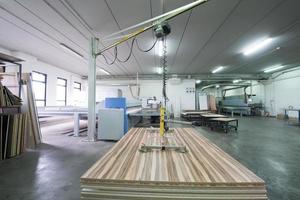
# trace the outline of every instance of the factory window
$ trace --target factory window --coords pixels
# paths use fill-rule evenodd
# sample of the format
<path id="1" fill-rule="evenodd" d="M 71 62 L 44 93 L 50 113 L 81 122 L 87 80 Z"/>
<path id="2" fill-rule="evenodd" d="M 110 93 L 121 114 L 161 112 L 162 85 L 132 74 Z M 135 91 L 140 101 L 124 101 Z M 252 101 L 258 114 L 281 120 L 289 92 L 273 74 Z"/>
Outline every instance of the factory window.
<path id="1" fill-rule="evenodd" d="M 57 106 L 66 106 L 67 96 L 67 80 L 62 78 L 57 77 L 59 78 L 57 78 L 56 91 L 56 102 Z"/>
<path id="2" fill-rule="evenodd" d="M 77 82 L 74 82 L 74 90 L 77 91 L 81 91 L 81 83 Z"/>
<path id="3" fill-rule="evenodd" d="M 33 71 L 32 74 L 32 85 L 35 98 L 36 105 L 40 107 L 45 106 L 46 106 L 46 91 L 47 79 L 47 75 L 43 73 L 35 71 Z"/>
<path id="4" fill-rule="evenodd" d="M 82 88 L 81 83 L 77 82 L 74 82 L 73 86 L 74 90 L 73 90 L 74 92 L 73 93 L 74 105 L 76 106 L 80 105 L 80 104 L 82 97 L 81 90 Z"/>

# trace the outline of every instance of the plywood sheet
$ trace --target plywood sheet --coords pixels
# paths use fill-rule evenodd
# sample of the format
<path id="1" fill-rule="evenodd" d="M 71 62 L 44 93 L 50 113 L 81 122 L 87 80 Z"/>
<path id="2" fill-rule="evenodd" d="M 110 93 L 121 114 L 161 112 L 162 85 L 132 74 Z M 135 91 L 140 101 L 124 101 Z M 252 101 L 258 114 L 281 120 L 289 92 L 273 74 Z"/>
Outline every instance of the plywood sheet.
<path id="1" fill-rule="evenodd" d="M 174 133 L 170 134 L 167 140 L 170 145 L 185 145 L 189 151 L 184 153 L 168 150 L 167 151 L 155 150 L 151 152 L 143 153 L 138 150 L 142 143 L 158 145 L 160 141 L 158 133 L 149 133 L 146 128 L 133 128 L 102 158 L 98 161 L 81 177 L 82 191 L 82 199 L 126 199 L 125 197 L 132 199 L 185 199 L 187 196 L 191 199 L 267 199 L 264 181 L 248 169 L 219 148 L 203 136 L 197 133 L 195 129 L 191 128 L 180 128 L 174 129 Z M 176 198 L 174 196 L 175 192 L 179 192 Z M 142 195 L 151 195 L 147 198 Z M 113 195 L 112 190 L 115 191 Z"/>

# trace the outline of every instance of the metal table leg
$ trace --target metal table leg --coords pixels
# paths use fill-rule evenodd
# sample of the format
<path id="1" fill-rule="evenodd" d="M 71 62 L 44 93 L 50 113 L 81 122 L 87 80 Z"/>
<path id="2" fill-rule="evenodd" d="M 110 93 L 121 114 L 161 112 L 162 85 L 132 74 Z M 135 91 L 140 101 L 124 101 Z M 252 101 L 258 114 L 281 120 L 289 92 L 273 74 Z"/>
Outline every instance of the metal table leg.
<path id="1" fill-rule="evenodd" d="M 78 112 L 74 112 L 74 136 L 78 137 L 79 135 L 80 122 L 79 113 Z"/>

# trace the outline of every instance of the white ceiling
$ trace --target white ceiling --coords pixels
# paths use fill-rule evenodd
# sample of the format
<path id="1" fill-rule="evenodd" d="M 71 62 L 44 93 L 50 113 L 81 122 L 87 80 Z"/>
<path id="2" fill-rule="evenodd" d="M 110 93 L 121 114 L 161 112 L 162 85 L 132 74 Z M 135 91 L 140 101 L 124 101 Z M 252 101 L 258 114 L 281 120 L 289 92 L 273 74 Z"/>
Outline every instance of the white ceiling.
<path id="1" fill-rule="evenodd" d="M 263 69 L 273 65 L 281 64 L 288 68 L 300 65 L 300 0 L 211 0 L 196 8 L 173 19 L 169 23 L 172 30 L 167 40 L 168 58 L 168 72 L 174 74 L 209 74 L 215 67 L 220 65 L 225 66 L 224 74 L 255 74 L 262 73 Z M 93 35 L 101 38 L 119 30 L 161 14 L 162 10 L 161 0 L 28 0 L 0 0 L 0 46 L 15 51 L 21 51 L 35 56 L 41 60 L 81 75 L 87 75 L 87 62 L 79 59 L 60 48 L 59 43 L 64 43 L 81 54 L 88 59 L 89 45 L 89 40 Z M 154 74 L 159 63 L 159 58 L 155 53 L 156 49 L 145 54 L 134 47 L 133 55 L 127 63 L 121 63 L 117 62 L 111 66 L 107 65 L 102 57 L 98 57 L 98 66 L 102 67 L 114 75 L 134 75 L 137 71 L 141 74 Z M 274 42 L 266 49 L 252 56 L 246 57 L 242 54 L 242 50 L 252 42 L 266 36 L 275 38 Z M 145 48 L 150 47 L 154 40 L 153 33 L 150 31 L 138 36 L 139 45 Z M 192 2 L 191 0 L 165 0 L 165 12 L 186 4 Z M 119 57 L 123 59 L 128 57 L 130 42 L 119 46 Z M 104 54 L 112 60 L 113 56 L 113 50 Z M 104 41 L 100 47 L 110 42 Z M 275 49 L 280 46 L 280 50 Z"/>

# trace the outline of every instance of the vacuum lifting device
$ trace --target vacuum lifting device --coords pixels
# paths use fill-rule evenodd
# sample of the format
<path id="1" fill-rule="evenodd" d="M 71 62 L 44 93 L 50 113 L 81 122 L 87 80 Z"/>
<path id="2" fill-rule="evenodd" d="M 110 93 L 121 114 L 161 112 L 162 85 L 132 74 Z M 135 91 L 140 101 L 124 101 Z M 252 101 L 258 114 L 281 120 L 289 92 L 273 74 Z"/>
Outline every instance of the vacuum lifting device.
<path id="1" fill-rule="evenodd" d="M 107 36 L 102 39 L 111 40 L 118 40 L 110 45 L 98 51 L 98 38 L 92 38 L 91 40 L 90 49 L 91 53 L 90 58 L 90 69 L 94 69 L 89 71 L 89 79 L 92 77 L 89 81 L 89 92 L 93 93 L 94 88 L 93 81 L 95 82 L 95 74 L 96 60 L 97 56 L 101 55 L 106 51 L 115 47 L 129 40 L 129 39 L 133 39 L 140 34 L 148 30 L 153 29 L 157 40 L 161 40 L 163 47 L 163 54 L 161 58 L 160 65 L 162 69 L 162 88 L 163 102 L 160 108 L 160 124 L 159 133 L 161 140 L 160 144 L 156 145 L 147 145 L 145 144 L 141 145 L 140 150 L 142 152 L 147 152 L 153 149 L 170 150 L 174 150 L 183 153 L 187 151 L 186 146 L 181 146 L 171 145 L 169 141 L 171 137 L 165 135 L 167 134 L 169 135 L 172 131 L 168 129 L 166 118 L 166 104 L 168 100 L 166 93 L 166 83 L 167 79 L 166 75 L 167 71 L 167 55 L 166 39 L 168 34 L 170 34 L 171 30 L 170 26 L 168 25 L 167 21 L 204 3 L 209 0 L 198 0 L 191 3 L 181 7 L 140 23 L 114 33 Z M 94 125 L 93 121 L 95 117 L 94 110 L 94 100 L 95 95 L 89 95 L 89 126 L 88 135 L 92 135 L 94 131 Z M 124 33 L 134 29 L 138 29 L 133 32 L 125 35 Z M 114 35 L 118 37 L 113 38 Z M 138 27 L 145 26 L 142 28 Z M 123 34 L 120 36 L 117 35 Z"/>

